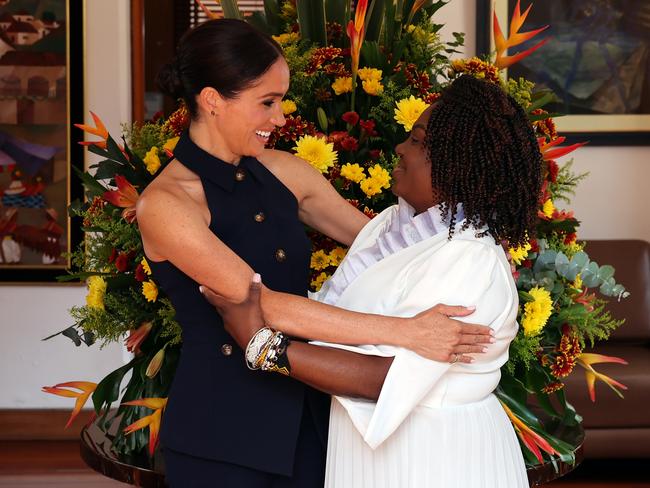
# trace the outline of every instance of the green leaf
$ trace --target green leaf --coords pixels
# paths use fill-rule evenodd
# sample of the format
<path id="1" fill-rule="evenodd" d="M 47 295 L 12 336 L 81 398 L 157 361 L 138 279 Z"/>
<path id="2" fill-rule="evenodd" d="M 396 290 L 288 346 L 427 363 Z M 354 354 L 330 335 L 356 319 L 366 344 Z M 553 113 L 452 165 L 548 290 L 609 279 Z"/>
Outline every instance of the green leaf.
<path id="1" fill-rule="evenodd" d="M 296 5 L 300 32 L 303 39 L 313 42 L 320 46 L 325 46 L 327 42 L 325 16 L 325 5 L 323 1 L 305 0 L 297 0 Z"/>
<path id="2" fill-rule="evenodd" d="M 136 363 L 137 358 L 135 358 L 125 365 L 115 370 L 100 381 L 95 390 L 92 396 L 95 411 L 99 414 L 105 404 L 107 409 L 110 409 L 112 403 L 119 398 L 120 385 L 124 376 L 129 370 L 133 368 Z"/>
<path id="3" fill-rule="evenodd" d="M 100 196 L 104 194 L 108 189 L 102 185 L 91 175 L 78 169 L 73 167 L 75 172 L 81 181 L 83 185 L 86 190 L 87 195 L 90 197 Z"/>
<path id="4" fill-rule="evenodd" d="M 384 24 L 384 13 L 385 9 L 384 6 L 385 0 L 373 0 L 369 8 L 372 8 L 371 14 L 367 17 L 366 24 L 366 41 L 374 42 L 378 41 Z"/>
<path id="5" fill-rule="evenodd" d="M 344 32 L 350 19 L 350 4 L 349 0 L 325 0 L 325 4 L 326 20 L 329 22 L 335 22 L 341 25 Z"/>
<path id="6" fill-rule="evenodd" d="M 224 13 L 224 17 L 228 18 L 237 19 L 242 19 L 241 13 L 238 8 L 236 0 L 220 0 L 220 4 Z"/>

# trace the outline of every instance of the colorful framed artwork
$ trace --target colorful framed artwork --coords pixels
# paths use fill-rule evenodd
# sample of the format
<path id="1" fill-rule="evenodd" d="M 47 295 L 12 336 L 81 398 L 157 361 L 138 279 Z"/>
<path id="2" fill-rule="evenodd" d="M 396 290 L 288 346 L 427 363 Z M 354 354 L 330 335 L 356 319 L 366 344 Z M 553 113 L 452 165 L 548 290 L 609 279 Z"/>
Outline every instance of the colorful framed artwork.
<path id="1" fill-rule="evenodd" d="M 565 115 L 556 119 L 558 131 L 574 140 L 589 140 L 591 145 L 650 145 L 650 3 L 636 0 L 546 0 L 535 2 L 520 31 L 527 31 L 547 25 L 548 29 L 533 40 L 518 47 L 518 51 L 523 51 L 544 37 L 550 38 L 543 47 L 510 68 L 506 76 L 516 79 L 523 77 L 536 83 L 536 88 L 551 88 L 559 98 L 558 102 L 544 107 L 551 112 Z M 492 12 L 496 12 L 504 32 L 510 22 L 509 13 L 514 11 L 517 0 L 477 0 L 477 52 L 479 56 L 493 51 Z M 525 11 L 531 3 L 524 0 L 521 5 L 521 13 Z"/>
<path id="2" fill-rule="evenodd" d="M 83 190 L 74 173 L 74 168 L 83 169 L 83 148 L 78 144 L 83 134 L 72 127 L 72 122 L 83 122 L 83 2 L 79 0 L 0 0 L 0 283 L 52 282 L 69 267 L 69 253 L 82 238 L 81 227 L 69 218 L 67 209 L 72 200 L 83 198 Z"/>

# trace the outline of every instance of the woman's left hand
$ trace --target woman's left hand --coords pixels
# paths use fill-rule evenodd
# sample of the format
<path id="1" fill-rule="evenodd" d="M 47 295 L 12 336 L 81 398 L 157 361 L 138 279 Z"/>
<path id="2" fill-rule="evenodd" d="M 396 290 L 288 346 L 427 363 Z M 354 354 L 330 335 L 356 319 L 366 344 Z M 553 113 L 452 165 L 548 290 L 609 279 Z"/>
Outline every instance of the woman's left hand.
<path id="1" fill-rule="evenodd" d="M 204 285 L 200 286 L 200 290 L 206 300 L 216 308 L 220 314 L 223 320 L 225 329 L 235 340 L 242 349 L 245 349 L 253 335 L 260 329 L 264 327 L 265 323 L 260 301 L 262 284 L 260 275 L 256 273 L 252 279 L 247 297 L 242 302 L 233 302 L 216 293 Z"/>

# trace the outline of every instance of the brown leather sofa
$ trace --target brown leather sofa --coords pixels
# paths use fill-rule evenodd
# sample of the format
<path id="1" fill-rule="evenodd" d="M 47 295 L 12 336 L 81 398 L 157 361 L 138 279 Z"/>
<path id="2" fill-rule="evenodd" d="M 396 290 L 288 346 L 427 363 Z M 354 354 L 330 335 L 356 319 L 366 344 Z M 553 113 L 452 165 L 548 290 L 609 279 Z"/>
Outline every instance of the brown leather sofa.
<path id="1" fill-rule="evenodd" d="M 620 301 L 612 300 L 607 307 L 615 318 L 625 318 L 625 324 L 613 333 L 609 341 L 597 344 L 594 351 L 601 354 L 621 357 L 628 361 L 629 365 L 613 364 L 594 364 L 595 369 L 619 381 L 628 387 L 622 400 L 603 382 L 596 381 L 596 402 L 592 403 L 589 398 L 583 369 L 578 366 L 566 383 L 567 399 L 583 417 L 586 435 L 584 449 L 586 458 L 650 458 L 650 243 L 637 240 L 604 240 L 599 241 L 588 241 L 586 251 L 592 260 L 600 264 L 610 264 L 616 268 L 615 278 L 617 282 L 622 283 L 631 294 L 628 298 Z"/>

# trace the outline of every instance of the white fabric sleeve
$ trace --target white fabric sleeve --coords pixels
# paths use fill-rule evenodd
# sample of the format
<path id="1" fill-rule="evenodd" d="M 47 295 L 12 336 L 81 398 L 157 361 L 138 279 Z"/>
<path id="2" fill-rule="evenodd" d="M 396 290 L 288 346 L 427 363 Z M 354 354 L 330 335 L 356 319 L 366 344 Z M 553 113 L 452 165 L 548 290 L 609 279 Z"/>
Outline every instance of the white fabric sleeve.
<path id="1" fill-rule="evenodd" d="M 496 247 L 476 241 L 459 240 L 450 242 L 423 263 L 414 263 L 398 306 L 390 315 L 412 316 L 437 304 L 476 306 L 476 310 L 472 315 L 458 320 L 487 325 L 496 330 L 508 319 L 512 320 L 512 305 L 516 298 L 509 286 L 509 277 L 498 257 Z M 441 379 L 450 368 L 469 365 L 453 365 L 426 359 L 409 350 L 388 346 L 351 346 L 329 345 L 360 353 L 395 357 L 386 377 L 377 403 L 344 397 L 336 397 L 346 410 L 367 444 L 374 449 L 387 439 Z M 471 365 L 471 371 L 479 374 L 482 370 L 480 363 L 484 360 L 487 371 L 494 368 L 492 362 L 494 354 L 477 355 L 476 362 Z M 503 355 L 503 345 L 493 345 L 497 356 Z M 509 339 L 505 345 L 506 358 Z"/>

